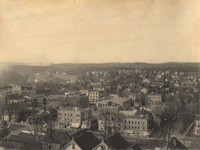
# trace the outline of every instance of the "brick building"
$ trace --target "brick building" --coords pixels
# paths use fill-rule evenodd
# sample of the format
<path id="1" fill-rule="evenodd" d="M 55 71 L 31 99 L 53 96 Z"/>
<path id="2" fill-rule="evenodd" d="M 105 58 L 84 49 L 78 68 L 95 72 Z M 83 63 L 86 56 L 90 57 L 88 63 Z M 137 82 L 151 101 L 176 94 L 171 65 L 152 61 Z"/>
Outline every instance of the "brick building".
<path id="1" fill-rule="evenodd" d="M 59 126 L 59 128 L 68 128 L 72 127 L 77 128 L 81 126 L 82 121 L 86 120 L 91 117 L 91 110 L 87 109 L 80 109 L 76 107 L 64 107 L 66 108 L 61 108 L 57 110 Z"/>
<path id="2" fill-rule="evenodd" d="M 125 117 L 123 118 L 124 128 L 124 133 L 126 134 L 128 134 L 126 133 L 131 134 L 137 137 L 148 137 L 150 135 L 150 131 L 148 125 L 150 121 L 150 118 L 148 112 L 147 112 L 143 110 L 142 110 L 140 111 L 135 115 L 133 116 Z"/>
<path id="3" fill-rule="evenodd" d="M 106 92 L 104 91 L 89 91 L 89 101 L 93 103 L 96 103 L 98 100 L 103 98 L 106 97 Z"/>

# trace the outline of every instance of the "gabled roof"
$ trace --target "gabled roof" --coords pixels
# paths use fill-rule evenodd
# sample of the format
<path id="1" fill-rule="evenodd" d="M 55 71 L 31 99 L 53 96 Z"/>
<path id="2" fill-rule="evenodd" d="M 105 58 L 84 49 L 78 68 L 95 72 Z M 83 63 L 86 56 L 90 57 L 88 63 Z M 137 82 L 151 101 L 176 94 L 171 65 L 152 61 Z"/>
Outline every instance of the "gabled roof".
<path id="1" fill-rule="evenodd" d="M 131 149 L 134 150 L 143 150 L 138 146 L 140 145 L 136 144 L 132 146 Z"/>
<path id="2" fill-rule="evenodd" d="M 111 149 L 127 149 L 128 146 L 129 148 L 129 144 L 121 135 L 117 134 L 115 134 L 113 135 L 104 141 Z"/>
<path id="3" fill-rule="evenodd" d="M 61 132 L 54 130 L 52 132 L 52 143 L 56 143 L 60 144 L 65 143 L 67 144 L 70 140 L 69 134 L 66 132 Z M 66 138 L 68 139 L 65 139 Z"/>
<path id="4" fill-rule="evenodd" d="M 169 143 L 168 146 L 168 148 L 173 149 L 183 149 L 187 150 L 187 149 L 177 138 L 173 137 Z"/>
<path id="5" fill-rule="evenodd" d="M 91 150 L 95 147 L 100 144 L 100 141 L 90 132 L 87 133 L 75 139 L 74 140 L 79 147 L 83 150 Z"/>

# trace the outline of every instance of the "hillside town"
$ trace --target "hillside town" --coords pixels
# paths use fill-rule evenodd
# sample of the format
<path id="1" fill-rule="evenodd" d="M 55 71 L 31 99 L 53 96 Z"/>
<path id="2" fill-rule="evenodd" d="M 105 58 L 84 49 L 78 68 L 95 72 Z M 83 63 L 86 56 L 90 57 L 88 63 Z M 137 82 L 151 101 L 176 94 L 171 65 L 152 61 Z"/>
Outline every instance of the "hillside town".
<path id="1" fill-rule="evenodd" d="M 192 72 L 168 70 L 131 68 L 113 68 L 111 69 L 103 69 L 87 70 L 79 74 L 69 74 L 66 72 L 50 72 L 46 71 L 36 72 L 30 75 L 26 84 L 2 84 L 0 88 L 0 113 L 1 141 L 0 146 L 8 149 L 23 150 L 28 149 L 47 150 L 120 150 L 162 150 L 175 149 L 196 150 L 200 149 L 200 117 L 199 92 L 200 72 Z"/>

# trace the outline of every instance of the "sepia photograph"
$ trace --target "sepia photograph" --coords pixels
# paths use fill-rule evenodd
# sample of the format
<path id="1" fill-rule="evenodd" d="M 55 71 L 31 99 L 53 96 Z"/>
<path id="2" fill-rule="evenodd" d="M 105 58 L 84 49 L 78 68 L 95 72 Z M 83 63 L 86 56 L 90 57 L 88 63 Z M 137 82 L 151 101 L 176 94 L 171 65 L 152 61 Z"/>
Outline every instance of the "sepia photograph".
<path id="1" fill-rule="evenodd" d="M 200 150 L 200 0 L 0 0 L 0 150 Z"/>

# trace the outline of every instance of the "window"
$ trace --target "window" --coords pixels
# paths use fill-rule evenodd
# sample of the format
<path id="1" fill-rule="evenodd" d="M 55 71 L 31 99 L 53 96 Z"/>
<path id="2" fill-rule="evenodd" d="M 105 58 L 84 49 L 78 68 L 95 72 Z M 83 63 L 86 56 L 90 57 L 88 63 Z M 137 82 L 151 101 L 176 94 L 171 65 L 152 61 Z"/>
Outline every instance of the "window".
<path id="1" fill-rule="evenodd" d="M 135 129 L 137 129 L 137 126 L 135 126 Z"/>
<path id="2" fill-rule="evenodd" d="M 138 129 L 140 129 L 140 126 L 138 126 Z"/>
<path id="3" fill-rule="evenodd" d="M 72 117 L 72 114 L 71 115 Z"/>
<path id="4" fill-rule="evenodd" d="M 137 122 L 135 120 L 135 124 L 137 124 Z"/>
<path id="5" fill-rule="evenodd" d="M 130 125 L 130 120 L 129 123 Z"/>
<path id="6" fill-rule="evenodd" d="M 133 120 L 132 123 L 133 125 Z"/>
<path id="7" fill-rule="evenodd" d="M 72 144 L 72 149 L 75 149 L 75 144 Z"/>
<path id="8" fill-rule="evenodd" d="M 138 124 L 140 124 L 140 122 L 138 120 Z"/>
<path id="9" fill-rule="evenodd" d="M 132 130 L 134 128 L 132 125 Z"/>
<path id="10" fill-rule="evenodd" d="M 145 127 L 143 127 L 143 130 L 145 130 Z"/>
<path id="11" fill-rule="evenodd" d="M 126 124 L 125 127 L 126 129 Z"/>
<path id="12" fill-rule="evenodd" d="M 65 115 L 66 117 L 66 112 Z"/>
<path id="13" fill-rule="evenodd" d="M 129 128 L 130 130 L 130 125 Z"/>
<path id="14" fill-rule="evenodd" d="M 124 122 L 126 123 L 126 119 Z"/>

